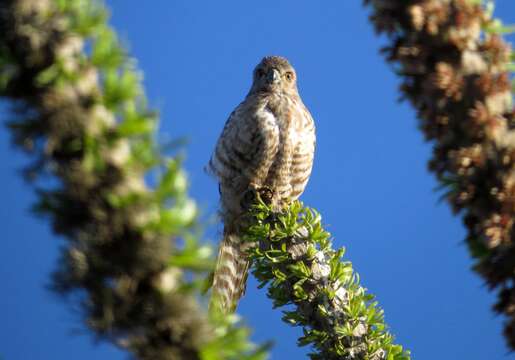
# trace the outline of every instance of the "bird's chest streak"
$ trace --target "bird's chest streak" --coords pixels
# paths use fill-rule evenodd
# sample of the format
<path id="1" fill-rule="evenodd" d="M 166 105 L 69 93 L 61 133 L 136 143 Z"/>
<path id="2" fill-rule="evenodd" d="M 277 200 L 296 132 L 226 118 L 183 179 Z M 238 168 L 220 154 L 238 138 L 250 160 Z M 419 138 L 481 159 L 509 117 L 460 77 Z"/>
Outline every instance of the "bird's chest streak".
<path id="1" fill-rule="evenodd" d="M 265 179 L 264 184 L 276 193 L 281 198 L 288 198 L 291 191 L 291 169 L 293 156 L 298 140 L 295 121 L 297 116 L 292 109 L 296 108 L 296 101 L 285 96 L 281 96 L 272 99 L 267 103 L 267 108 L 273 115 L 279 130 L 279 143 L 278 150 L 274 157 L 272 164 Z"/>

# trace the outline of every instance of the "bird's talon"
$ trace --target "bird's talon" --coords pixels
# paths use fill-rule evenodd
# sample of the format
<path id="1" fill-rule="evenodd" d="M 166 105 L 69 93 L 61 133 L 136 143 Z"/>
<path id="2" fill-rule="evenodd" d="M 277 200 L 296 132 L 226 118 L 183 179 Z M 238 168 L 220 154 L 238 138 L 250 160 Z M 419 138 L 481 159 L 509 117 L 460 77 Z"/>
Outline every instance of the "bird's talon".
<path id="1" fill-rule="evenodd" d="M 263 187 L 259 189 L 258 192 L 260 198 L 266 205 L 270 205 L 272 202 L 274 195 L 274 194 L 273 190 L 267 187 Z"/>

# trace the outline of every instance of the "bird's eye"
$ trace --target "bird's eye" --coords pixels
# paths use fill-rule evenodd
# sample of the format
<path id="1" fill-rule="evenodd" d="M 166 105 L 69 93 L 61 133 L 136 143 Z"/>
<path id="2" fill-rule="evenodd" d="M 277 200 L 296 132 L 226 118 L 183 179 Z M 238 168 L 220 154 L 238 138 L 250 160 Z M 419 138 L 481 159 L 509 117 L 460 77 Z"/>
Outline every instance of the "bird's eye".
<path id="1" fill-rule="evenodd" d="M 261 69 L 257 69 L 256 74 L 258 78 L 262 78 L 265 74 L 265 72 Z"/>
<path id="2" fill-rule="evenodd" d="M 293 80 L 293 73 L 291 72 L 287 72 L 285 75 L 287 80 L 289 81 Z"/>

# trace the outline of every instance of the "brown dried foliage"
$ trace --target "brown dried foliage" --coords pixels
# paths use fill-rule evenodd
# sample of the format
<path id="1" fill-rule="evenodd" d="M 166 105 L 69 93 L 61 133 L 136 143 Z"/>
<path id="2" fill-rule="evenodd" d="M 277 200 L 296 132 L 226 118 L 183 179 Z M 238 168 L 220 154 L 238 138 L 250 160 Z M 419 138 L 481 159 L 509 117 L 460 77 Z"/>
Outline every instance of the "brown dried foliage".
<path id="1" fill-rule="evenodd" d="M 401 93 L 417 110 L 421 128 L 427 139 L 434 143 L 433 156 L 428 166 L 449 190 L 446 197 L 455 213 L 462 213 L 468 234 L 466 239 L 475 260 L 474 268 L 482 275 L 491 289 L 498 289 L 499 299 L 494 309 L 507 316 L 505 335 L 511 349 L 515 348 L 515 121 L 509 73 L 505 70 L 510 58 L 511 48 L 499 35 L 483 33 L 482 28 L 492 21 L 481 6 L 469 0 L 364 0 L 372 11 L 370 18 L 378 32 L 386 34 L 392 44 L 383 50 L 388 60 L 395 65 L 402 77 Z"/>

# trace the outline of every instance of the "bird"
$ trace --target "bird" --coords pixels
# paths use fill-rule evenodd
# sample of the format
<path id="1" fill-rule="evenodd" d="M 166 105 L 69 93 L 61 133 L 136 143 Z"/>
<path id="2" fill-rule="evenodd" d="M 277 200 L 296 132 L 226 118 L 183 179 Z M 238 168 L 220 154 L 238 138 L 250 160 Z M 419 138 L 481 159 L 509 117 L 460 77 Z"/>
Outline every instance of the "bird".
<path id="1" fill-rule="evenodd" d="M 307 184 L 312 170 L 316 140 L 314 119 L 302 101 L 298 91 L 296 71 L 286 58 L 279 56 L 265 56 L 253 70 L 253 80 L 248 94 L 230 115 L 217 141 L 206 170 L 218 180 L 220 197 L 220 213 L 224 228 L 212 281 L 212 292 L 209 307 L 223 313 L 230 313 L 235 311 L 238 301 L 245 292 L 249 263 L 247 252 L 249 244 L 241 240 L 241 220 L 246 211 L 245 198 L 249 191 L 259 192 L 264 191 L 268 196 L 273 208 L 279 209 L 299 198 Z"/>

